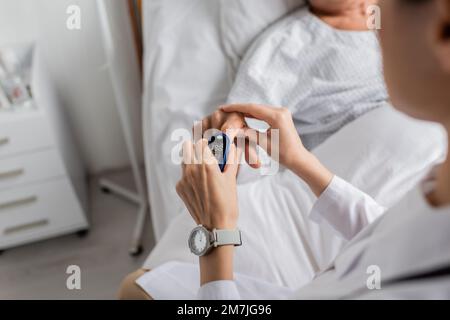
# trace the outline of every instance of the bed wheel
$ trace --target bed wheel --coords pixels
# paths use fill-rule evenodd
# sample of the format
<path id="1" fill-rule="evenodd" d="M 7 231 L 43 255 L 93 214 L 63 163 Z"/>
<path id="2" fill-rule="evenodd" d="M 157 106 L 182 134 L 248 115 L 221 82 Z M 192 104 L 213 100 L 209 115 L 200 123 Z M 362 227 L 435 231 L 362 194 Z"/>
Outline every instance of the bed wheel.
<path id="1" fill-rule="evenodd" d="M 5 250 L 0 250 L 0 256 L 4 254 Z"/>
<path id="2" fill-rule="evenodd" d="M 143 247 L 144 246 L 140 245 L 139 246 L 131 248 L 129 252 L 130 255 L 135 257 L 140 256 L 143 251 Z"/>
<path id="3" fill-rule="evenodd" d="M 83 238 L 87 236 L 89 232 L 89 230 L 87 229 L 83 229 L 85 230 L 80 230 L 76 232 L 76 233 L 79 238 Z"/>

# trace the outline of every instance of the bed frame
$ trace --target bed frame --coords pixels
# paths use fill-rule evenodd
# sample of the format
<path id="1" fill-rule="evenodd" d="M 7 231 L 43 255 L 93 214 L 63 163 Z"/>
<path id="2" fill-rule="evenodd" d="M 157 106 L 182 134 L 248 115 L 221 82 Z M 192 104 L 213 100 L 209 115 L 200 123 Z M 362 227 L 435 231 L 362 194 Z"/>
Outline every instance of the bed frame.
<path id="1" fill-rule="evenodd" d="M 141 103 L 140 99 L 142 84 L 142 70 L 143 62 L 142 58 L 143 48 L 142 43 L 141 8 L 142 2 L 139 0 L 128 0 L 122 4 L 121 10 L 125 9 L 124 14 L 129 14 L 134 39 L 126 39 L 134 42 L 136 51 L 131 48 L 115 47 L 111 44 L 114 30 L 124 36 L 129 37 L 128 29 L 126 33 L 119 26 L 111 24 L 115 23 L 108 16 L 111 3 L 106 0 L 98 0 L 99 15 L 103 32 L 107 59 L 108 64 L 110 64 L 109 71 L 116 101 L 116 105 L 120 120 L 123 133 L 132 170 L 136 190 L 132 190 L 106 178 L 102 178 L 98 181 L 102 191 L 116 195 L 129 201 L 138 207 L 137 212 L 136 223 L 132 235 L 129 253 L 134 256 L 141 254 L 143 250 L 143 243 L 144 225 L 149 213 L 150 206 L 145 185 L 145 175 L 140 165 L 138 154 L 138 146 L 141 142 L 137 132 L 133 132 L 133 119 L 137 120 L 137 111 Z M 122 75 L 123 69 L 117 66 L 134 63 L 131 51 L 136 52 L 136 58 L 138 62 L 137 67 L 133 65 L 133 86 L 128 86 L 124 85 Z M 136 109 L 132 114 L 129 109 L 133 105 Z"/>
<path id="2" fill-rule="evenodd" d="M 132 28 L 134 35 L 134 40 L 138 57 L 139 66 L 142 74 L 143 60 L 143 44 L 142 33 L 143 27 L 142 22 L 142 0 L 127 0 L 128 2 L 129 13 L 131 17 Z"/>

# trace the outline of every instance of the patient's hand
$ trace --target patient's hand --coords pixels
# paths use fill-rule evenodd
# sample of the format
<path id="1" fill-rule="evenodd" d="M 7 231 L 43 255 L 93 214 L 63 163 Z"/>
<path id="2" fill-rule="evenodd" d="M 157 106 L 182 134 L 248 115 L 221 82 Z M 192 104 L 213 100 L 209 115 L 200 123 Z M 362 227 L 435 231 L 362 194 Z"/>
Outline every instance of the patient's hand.
<path id="1" fill-rule="evenodd" d="M 250 141 L 259 144 L 270 155 L 280 162 L 284 166 L 292 170 L 298 159 L 302 159 L 309 153 L 304 146 L 298 134 L 293 121 L 291 113 L 287 108 L 281 108 L 250 104 L 236 104 L 222 107 L 222 111 L 234 113 L 238 112 L 247 117 L 265 121 L 270 127 L 266 134 L 261 134 L 257 131 L 246 127 L 243 131 L 245 137 Z M 278 143 L 272 142 L 271 139 L 276 130 L 279 136 Z M 277 150 L 271 150 L 274 146 Z"/>
<path id="2" fill-rule="evenodd" d="M 216 129 L 227 133 L 232 142 L 241 131 L 242 133 L 242 129 L 247 128 L 247 125 L 243 114 L 236 112 L 224 112 L 219 109 L 195 125 L 193 129 L 194 141 L 203 138 L 206 131 L 212 129 Z M 256 169 L 260 167 L 261 165 L 254 145 L 246 144 L 245 156 L 246 162 L 252 167 Z M 195 137 L 196 133 L 201 133 L 201 136 Z"/>

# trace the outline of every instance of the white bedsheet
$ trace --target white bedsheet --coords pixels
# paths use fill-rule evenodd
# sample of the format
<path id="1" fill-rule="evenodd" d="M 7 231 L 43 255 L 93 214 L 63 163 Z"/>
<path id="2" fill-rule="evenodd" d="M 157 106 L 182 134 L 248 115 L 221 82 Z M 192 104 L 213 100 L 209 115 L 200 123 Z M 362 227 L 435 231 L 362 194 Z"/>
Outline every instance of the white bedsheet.
<path id="1" fill-rule="evenodd" d="M 255 177 L 253 181 L 239 185 L 238 190 L 240 218 L 239 225 L 243 232 L 243 246 L 236 249 L 235 270 L 240 275 L 250 275 L 274 284 L 294 288 L 306 284 L 314 274 L 328 265 L 346 242 L 326 226 L 320 226 L 307 218 L 315 199 L 305 184 L 288 170 L 275 175 L 262 178 Z M 314 153 L 335 173 L 370 195 L 383 206 L 390 207 L 423 178 L 429 169 L 444 157 L 446 143 L 445 134 L 439 126 L 413 120 L 395 111 L 388 105 L 379 109 L 372 111 L 345 127 L 316 149 Z M 145 263 L 144 268 L 153 269 L 168 262 L 177 261 L 197 265 L 198 259 L 189 252 L 186 239 L 194 224 L 188 213 L 184 212 L 173 221 Z M 251 169 L 244 167 L 244 176 Z"/>

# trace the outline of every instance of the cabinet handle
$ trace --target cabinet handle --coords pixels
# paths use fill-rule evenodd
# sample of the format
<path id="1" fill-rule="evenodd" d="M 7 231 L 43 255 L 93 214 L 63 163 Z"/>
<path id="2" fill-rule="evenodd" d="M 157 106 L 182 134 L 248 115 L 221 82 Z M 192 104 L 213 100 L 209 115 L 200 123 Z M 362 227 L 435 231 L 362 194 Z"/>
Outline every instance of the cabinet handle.
<path id="1" fill-rule="evenodd" d="M 9 143 L 10 139 L 9 141 L 9 137 L 0 137 L 0 146 Z"/>
<path id="2" fill-rule="evenodd" d="M 13 169 L 8 171 L 0 172 L 0 180 L 19 176 L 23 174 L 24 174 L 24 169 L 20 168 L 16 169 Z"/>
<path id="3" fill-rule="evenodd" d="M 36 228 L 45 226 L 49 224 L 49 220 L 47 219 L 42 219 L 36 221 L 11 227 L 5 229 L 3 232 L 6 235 L 11 234 Z"/>
<path id="4" fill-rule="evenodd" d="M 2 210 L 10 208 L 24 205 L 35 202 L 38 200 L 37 196 L 30 196 L 28 197 L 21 198 L 19 199 L 10 201 L 2 203 L 0 203 L 0 210 Z"/>

